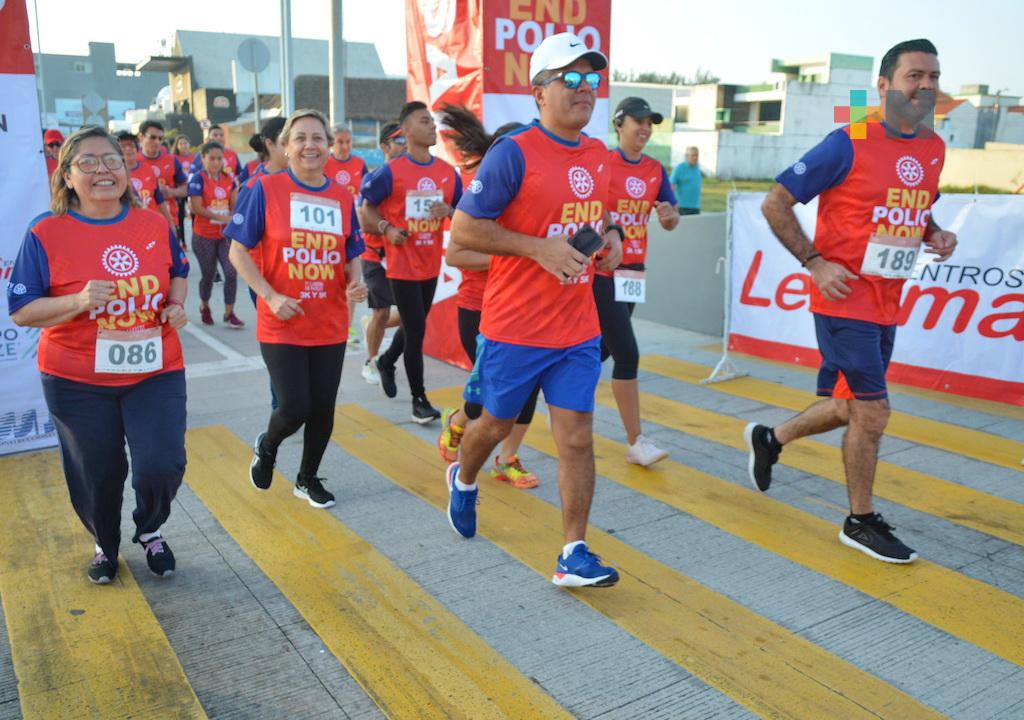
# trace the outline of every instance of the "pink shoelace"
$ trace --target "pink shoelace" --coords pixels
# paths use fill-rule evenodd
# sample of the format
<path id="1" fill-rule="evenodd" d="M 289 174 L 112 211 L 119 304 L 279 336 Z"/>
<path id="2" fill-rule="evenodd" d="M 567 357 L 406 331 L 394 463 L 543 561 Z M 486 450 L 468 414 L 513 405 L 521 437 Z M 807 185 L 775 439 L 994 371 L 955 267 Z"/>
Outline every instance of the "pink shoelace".
<path id="1" fill-rule="evenodd" d="M 164 541 L 162 537 L 158 537 L 144 543 L 145 550 L 147 554 L 156 554 L 164 552 Z"/>

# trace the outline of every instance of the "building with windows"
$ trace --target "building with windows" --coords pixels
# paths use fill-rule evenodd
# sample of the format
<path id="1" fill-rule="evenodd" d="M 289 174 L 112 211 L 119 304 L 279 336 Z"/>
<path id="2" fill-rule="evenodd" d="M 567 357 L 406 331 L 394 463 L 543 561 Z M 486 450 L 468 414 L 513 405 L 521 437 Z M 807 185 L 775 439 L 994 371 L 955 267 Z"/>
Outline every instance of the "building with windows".
<path id="1" fill-rule="evenodd" d="M 1019 144 L 1024 143 L 1024 107 L 1019 96 L 1004 95 L 1000 92 L 991 93 L 987 84 L 961 86 L 960 91 L 950 96 L 943 96 L 937 103 L 935 113 L 935 129 L 950 148 L 984 148 L 988 142 Z"/>

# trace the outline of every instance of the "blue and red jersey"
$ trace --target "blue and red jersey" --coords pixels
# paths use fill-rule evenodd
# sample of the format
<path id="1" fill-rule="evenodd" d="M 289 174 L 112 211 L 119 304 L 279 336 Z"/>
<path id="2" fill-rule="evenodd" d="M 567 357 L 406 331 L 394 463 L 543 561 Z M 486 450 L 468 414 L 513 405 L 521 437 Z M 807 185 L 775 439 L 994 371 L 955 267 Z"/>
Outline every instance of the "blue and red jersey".
<path id="1" fill-rule="evenodd" d="M 461 181 L 453 166 L 435 156 L 426 163 L 419 163 L 406 153 L 380 168 L 365 179 L 361 188 L 361 194 L 365 201 L 376 206 L 381 217 L 400 229 L 408 231 L 408 237 L 402 245 L 389 245 L 386 249 L 386 272 L 388 278 L 419 281 L 436 278 L 440 273 L 445 218 L 432 218 L 428 210 L 430 203 L 440 200 L 454 207 L 463 195 Z"/>
<path id="2" fill-rule="evenodd" d="M 852 293 L 842 300 L 827 300 L 812 282 L 810 308 L 815 313 L 888 325 L 896 325 L 904 280 L 861 273 L 861 269 L 869 241 L 875 235 L 893 238 L 924 238 L 933 203 L 938 199 L 939 178 L 944 165 L 945 144 L 935 132 L 925 130 L 906 136 L 890 131 L 883 122 L 868 122 L 866 139 L 851 139 L 849 126 L 834 131 L 776 178 L 798 201 L 805 203 L 819 196 L 814 245 L 826 260 L 843 266 L 858 278 L 845 281 Z"/>
<path id="3" fill-rule="evenodd" d="M 365 160 L 352 154 L 346 161 L 341 161 L 329 154 L 324 173 L 328 178 L 347 188 L 354 196 L 358 195 L 363 177 L 369 172 Z"/>
<path id="4" fill-rule="evenodd" d="M 345 264 L 363 252 L 363 247 L 352 194 L 326 177 L 322 186 L 312 187 L 301 182 L 289 171 L 260 176 L 239 201 L 231 223 L 223 232 L 226 236 L 257 252 L 257 264 L 266 280 L 276 292 L 300 300 L 304 314 L 286 321 L 278 320 L 262 298 L 257 302 L 257 338 L 260 342 L 312 346 L 342 343 L 348 338 L 348 315 Z"/>
<path id="5" fill-rule="evenodd" d="M 645 264 L 648 245 L 648 224 L 656 202 L 667 202 L 674 205 L 677 201 L 665 168 L 656 159 L 644 154 L 636 161 L 628 160 L 619 148 L 610 152 L 611 177 L 608 210 L 613 223 L 622 226 L 624 232 L 622 265 L 636 266 Z M 612 273 L 598 273 L 608 276 Z"/>
<path id="6" fill-rule="evenodd" d="M 141 201 L 144 208 L 155 211 L 159 214 L 159 206 L 163 204 L 165 200 L 159 185 L 159 179 L 151 166 L 137 161 L 135 168 L 129 170 L 129 180 L 135 193 Z"/>
<path id="7" fill-rule="evenodd" d="M 188 182 L 188 177 L 184 171 L 178 157 L 163 150 L 156 158 L 147 157 L 141 150 L 137 154 L 138 162 L 143 165 L 147 165 L 151 167 L 158 180 L 163 196 L 168 197 L 164 191 L 168 187 L 175 188 Z M 169 202 L 169 209 L 173 220 L 177 221 L 178 217 L 177 202 Z"/>
<path id="8" fill-rule="evenodd" d="M 83 312 L 69 321 L 42 330 L 38 347 L 38 366 L 41 372 L 83 383 L 108 386 L 131 385 L 158 373 L 180 370 L 184 367 L 180 342 L 176 331 L 167 324 L 160 325 L 160 314 L 166 303 L 172 278 L 185 278 L 188 274 L 188 260 L 164 219 L 151 212 L 125 206 L 117 217 L 107 220 L 92 220 L 72 210 L 62 217 L 46 213 L 32 222 L 18 254 L 8 287 L 8 308 L 12 313 L 39 298 L 65 296 L 80 292 L 90 280 L 106 280 L 116 283 L 115 296 L 102 309 Z M 162 368 L 154 372 L 122 374 L 96 372 L 97 339 L 101 331 L 141 331 L 159 327 L 162 347 Z"/>
<path id="9" fill-rule="evenodd" d="M 233 178 L 239 178 L 242 172 L 242 167 L 237 153 L 232 149 L 225 146 L 223 149 L 224 161 L 223 170 Z M 202 162 L 202 154 L 197 152 L 194 157 L 190 172 L 193 174 L 203 169 Z"/>
<path id="10" fill-rule="evenodd" d="M 587 223 L 600 233 L 608 196 L 611 173 L 608 151 L 603 142 L 584 135 L 574 143 L 553 135 L 536 121 L 524 128 L 499 138 L 487 153 L 458 207 L 472 217 L 492 219 L 508 230 L 539 238 L 571 236 Z M 529 257 L 492 256 L 483 302 L 480 332 L 488 339 L 506 343 L 556 349 L 574 346 L 601 335 L 592 289 L 593 265 L 581 276 L 565 284 Z"/>
<path id="11" fill-rule="evenodd" d="M 234 190 L 234 184 L 232 178 L 224 172 L 220 173 L 216 179 L 212 177 L 204 170 L 191 176 L 188 186 L 188 197 L 200 197 L 203 207 L 223 217 L 223 221 L 218 223 L 198 214 L 194 214 L 193 221 L 193 229 L 195 234 L 201 237 L 212 239 L 218 239 L 223 237 L 223 230 L 231 218 L 231 197 Z"/>

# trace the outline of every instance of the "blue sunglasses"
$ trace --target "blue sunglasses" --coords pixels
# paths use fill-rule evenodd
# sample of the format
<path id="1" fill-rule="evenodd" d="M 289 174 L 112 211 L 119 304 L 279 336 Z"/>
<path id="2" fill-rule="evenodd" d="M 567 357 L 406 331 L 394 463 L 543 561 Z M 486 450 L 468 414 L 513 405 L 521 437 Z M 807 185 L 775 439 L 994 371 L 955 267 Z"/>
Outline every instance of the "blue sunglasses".
<path id="1" fill-rule="evenodd" d="M 578 71 L 563 71 L 538 83 L 537 86 L 546 86 L 557 80 L 561 80 L 566 87 L 573 90 L 578 89 L 584 79 L 590 87 L 594 90 L 598 89 L 601 83 L 601 75 L 597 72 L 592 71 L 586 73 L 582 73 Z"/>

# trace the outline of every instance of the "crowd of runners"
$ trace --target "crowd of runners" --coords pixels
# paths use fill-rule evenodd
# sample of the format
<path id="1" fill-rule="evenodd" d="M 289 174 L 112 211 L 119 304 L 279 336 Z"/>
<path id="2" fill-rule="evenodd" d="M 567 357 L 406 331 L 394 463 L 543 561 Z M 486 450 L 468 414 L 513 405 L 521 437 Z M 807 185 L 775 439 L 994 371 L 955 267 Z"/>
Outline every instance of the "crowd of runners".
<path id="1" fill-rule="evenodd" d="M 185 470 L 185 375 L 179 331 L 191 316 L 214 326 L 213 288 L 222 285 L 221 323 L 228 328 L 244 328 L 234 309 L 239 276 L 256 306 L 255 334 L 270 378 L 272 406 L 266 428 L 256 439 L 247 478 L 260 491 L 271 487 L 280 443 L 301 429 L 304 445 L 292 492 L 318 509 L 336 502 L 318 472 L 331 432 L 347 346 L 365 344 L 361 377 L 395 399 L 401 358 L 414 423 L 439 421 L 437 449 L 447 463 L 448 523 L 464 539 L 476 535 L 479 473 L 527 490 L 543 480 L 524 466 L 518 451 L 543 394 L 557 455 L 565 544 L 556 554 L 553 583 L 564 586 L 611 586 L 619 573 L 587 546 L 586 531 L 595 485 L 592 421 L 602 362 L 611 357 L 611 388 L 627 440 L 625 461 L 646 468 L 668 455 L 643 433 L 633 309 L 645 301 L 649 222 L 672 232 L 690 208 L 679 209 L 667 169 L 643 151 L 661 117 L 640 97 L 625 98 L 614 109 L 615 150 L 586 135 L 608 60 L 569 32 L 545 38 L 530 58 L 529 75 L 538 115 L 489 131 L 469 109 L 446 105 L 435 115 L 423 101 L 407 102 L 379 132 L 384 162 L 373 171 L 353 152 L 351 131 L 311 109 L 267 121 L 248 144 L 258 157 L 244 165 L 215 124 L 197 149 L 181 134 L 169 146 L 162 124 L 146 120 L 135 135 L 85 127 L 66 138 L 53 129 L 43 136 L 52 192 L 51 210 L 31 223 L 10 278 L 7 303 L 15 323 L 42 328 L 38 356 L 46 401 L 56 427 L 72 505 L 96 542 L 88 577 L 109 584 L 117 573 L 122 495 L 130 464 L 136 500 L 134 537 L 154 574 L 173 573 L 176 559 L 161 531 Z M 894 343 L 900 293 L 914 263 L 886 264 L 891 249 L 915 246 L 946 260 L 957 242 L 930 217 L 894 237 L 875 227 L 876 208 L 902 202 L 896 175 L 909 158 L 921 171 L 915 198 L 937 199 L 944 143 L 919 124 L 934 103 L 939 77 L 937 50 L 925 39 L 895 45 L 883 58 L 877 86 L 883 121 L 869 124 L 867 139 L 852 139 L 848 128 L 838 129 L 780 174 L 762 209 L 775 235 L 811 274 L 811 307 L 823 360 L 816 390 L 824 399 L 776 428 L 751 423 L 746 429 L 750 480 L 765 492 L 784 447 L 797 438 L 846 426 L 843 450 L 851 510 L 839 534 L 841 542 L 884 562 L 907 563 L 917 558 L 871 504 L 878 445 L 889 416 L 885 376 Z M 473 364 L 461 407 L 439 410 L 428 400 L 423 341 L 443 260 L 462 271 L 455 333 Z M 819 197 L 816 237 L 806 238 L 792 208 Z M 188 252 L 200 269 L 199 302 L 187 311 Z M 456 167 L 431 152 L 441 136 L 451 141 Z M 352 319 L 362 301 L 370 306 L 358 332 Z M 385 330 L 398 328 L 385 349 Z"/>

